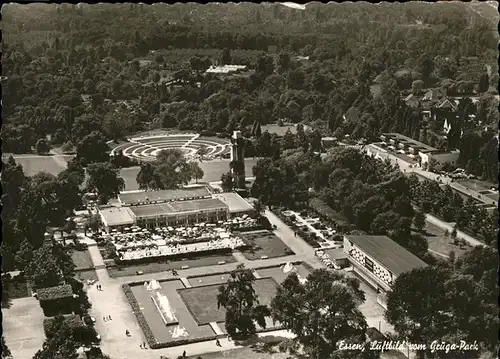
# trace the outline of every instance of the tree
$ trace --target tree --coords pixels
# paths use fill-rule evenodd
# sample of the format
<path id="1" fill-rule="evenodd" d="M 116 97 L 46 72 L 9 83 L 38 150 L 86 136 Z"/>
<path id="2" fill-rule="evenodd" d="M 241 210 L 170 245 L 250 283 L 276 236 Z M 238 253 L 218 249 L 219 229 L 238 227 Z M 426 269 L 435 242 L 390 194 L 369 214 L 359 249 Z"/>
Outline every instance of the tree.
<path id="1" fill-rule="evenodd" d="M 291 132 L 289 128 L 288 128 L 283 137 L 283 149 L 286 150 L 292 149 L 296 148 L 295 139 L 295 137 L 293 133 Z"/>
<path id="2" fill-rule="evenodd" d="M 47 142 L 46 139 L 39 139 L 35 145 L 36 151 L 39 154 L 46 154 L 50 152 L 50 147 Z"/>
<path id="3" fill-rule="evenodd" d="M 425 226 L 426 217 L 424 213 L 420 211 L 417 211 L 415 214 L 414 218 L 413 223 L 416 229 L 420 232 L 422 232 L 422 231 Z"/>
<path id="4" fill-rule="evenodd" d="M 222 307 L 226 309 L 225 323 L 228 334 L 233 338 L 238 337 L 246 337 L 255 333 L 256 329 L 255 322 L 262 328 L 266 328 L 265 318 L 270 314 L 269 309 L 264 305 L 260 305 L 256 292 L 254 288 L 255 277 L 251 269 L 245 269 L 244 264 L 239 264 L 236 270 L 232 271 L 227 284 L 220 286 L 217 298 L 218 308 Z"/>
<path id="5" fill-rule="evenodd" d="M 2 354 L 1 354 L 2 359 L 6 358 L 10 358 L 11 357 L 11 353 L 10 350 L 7 345 L 5 341 L 5 339 L 3 335 L 2 334 L 1 341 L 1 346 Z"/>
<path id="6" fill-rule="evenodd" d="M 202 146 L 197 150 L 197 154 L 200 158 L 200 162 L 202 162 L 204 158 L 208 153 L 208 148 L 206 146 Z"/>
<path id="7" fill-rule="evenodd" d="M 62 279 L 62 274 L 60 269 L 52 252 L 52 248 L 45 245 L 34 251 L 32 260 L 27 264 L 27 268 L 25 268 L 25 272 L 30 281 L 35 288 L 42 288 L 53 287 L 61 284 Z"/>
<path id="8" fill-rule="evenodd" d="M 274 69 L 273 59 L 270 55 L 265 55 L 258 58 L 256 65 L 256 71 L 261 74 L 267 77 L 268 76 L 273 73 Z"/>
<path id="9" fill-rule="evenodd" d="M 454 244 L 456 244 L 457 240 L 457 230 L 456 226 L 454 226 L 452 231 L 450 235 L 450 237 Z"/>
<path id="10" fill-rule="evenodd" d="M 108 153 L 110 149 L 107 144 L 104 136 L 98 131 L 95 131 L 90 134 L 84 137 L 82 141 L 77 144 L 77 158 L 84 164 L 94 163 L 99 162 L 104 162 L 108 161 L 109 157 Z"/>
<path id="11" fill-rule="evenodd" d="M 78 359 L 77 349 L 79 346 L 74 339 L 73 331 L 64 320 L 64 316 L 57 316 L 54 320 L 53 327 L 54 333 L 50 338 L 45 340 L 43 347 L 34 355 L 33 359 Z"/>
<path id="12" fill-rule="evenodd" d="M 220 61 L 221 65 L 228 65 L 232 64 L 232 59 L 230 50 L 228 48 L 224 48 L 221 53 L 220 56 Z"/>
<path id="13" fill-rule="evenodd" d="M 485 72 L 483 73 L 482 73 L 479 79 L 478 90 L 481 93 L 487 92 L 489 88 L 489 77 L 487 73 Z"/>
<path id="14" fill-rule="evenodd" d="M 449 268 L 433 267 L 416 268 L 400 275 L 393 284 L 392 291 L 388 294 L 386 318 L 400 336 L 412 343 L 430 343 L 437 338 L 441 338 L 448 334 L 448 329 L 453 320 L 453 315 L 451 311 L 450 302 L 446 295 L 447 291 L 445 282 L 450 276 Z"/>
<path id="15" fill-rule="evenodd" d="M 189 183 L 193 177 L 192 169 L 181 151 L 177 149 L 168 149 L 160 152 L 154 162 L 142 164 L 136 179 L 141 189 L 151 189 L 156 190 L 173 189 L 177 188 L 181 185 L 185 185 Z"/>
<path id="16" fill-rule="evenodd" d="M 103 126 L 102 124 L 103 129 L 108 136 L 110 138 L 114 140 L 118 140 L 123 138 L 129 131 L 130 125 L 131 127 L 131 122 L 129 116 L 125 114 L 120 114 L 119 116 L 116 112 L 112 112 L 104 115 Z"/>
<path id="17" fill-rule="evenodd" d="M 190 168 L 192 177 L 195 178 L 196 182 L 197 184 L 198 182 L 198 180 L 203 178 L 204 174 L 204 172 L 201 168 L 198 163 L 193 161 L 189 163 Z"/>
<path id="18" fill-rule="evenodd" d="M 253 204 L 254 209 L 258 216 L 261 216 L 263 211 L 264 211 L 264 207 L 263 204 L 260 199 L 257 199 Z"/>
<path id="19" fill-rule="evenodd" d="M 85 221 L 84 228 L 85 234 L 86 236 L 86 231 L 89 229 L 93 231 L 96 234 L 102 224 L 100 216 L 96 214 L 97 215 L 92 215 Z"/>
<path id="20" fill-rule="evenodd" d="M 124 190 L 125 186 L 124 180 L 119 175 L 119 169 L 109 162 L 105 162 L 101 163 L 96 163 L 90 164 L 87 168 L 88 179 L 86 189 L 89 192 L 97 192 L 99 201 L 101 203 L 107 203 L 109 199 L 117 197 L 120 191 Z"/>
<path id="21" fill-rule="evenodd" d="M 367 325 L 364 317 L 357 307 L 365 300 L 363 291 L 359 287 L 359 280 L 348 278 L 338 273 L 320 269 L 312 272 L 305 281 L 301 280 L 296 273 L 292 272 L 278 288 L 276 296 L 271 303 L 271 313 L 273 321 L 281 323 L 297 336 L 298 342 L 302 344 L 306 350 L 314 358 L 325 358 L 335 351 L 340 340 L 347 340 L 364 341 L 365 332 Z"/>
<path id="22" fill-rule="evenodd" d="M 227 173 L 221 175 L 221 185 L 222 189 L 224 192 L 228 192 L 232 191 L 233 187 L 233 180 L 231 172 L 227 172 Z"/>
<path id="23" fill-rule="evenodd" d="M 148 162 L 142 162 L 140 165 L 140 169 L 136 177 L 136 180 L 139 185 L 139 189 L 144 190 L 151 189 L 155 187 L 153 179 L 154 179 L 155 173 L 155 169 L 152 163 Z"/>

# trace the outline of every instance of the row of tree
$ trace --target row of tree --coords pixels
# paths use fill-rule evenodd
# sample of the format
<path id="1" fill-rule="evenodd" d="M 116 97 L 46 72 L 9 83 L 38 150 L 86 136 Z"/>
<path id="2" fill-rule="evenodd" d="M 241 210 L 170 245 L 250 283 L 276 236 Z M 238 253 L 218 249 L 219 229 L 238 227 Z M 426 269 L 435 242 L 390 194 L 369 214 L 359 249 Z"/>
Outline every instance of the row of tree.
<path id="1" fill-rule="evenodd" d="M 425 212 L 434 214 L 440 217 L 447 222 L 455 222 L 459 228 L 471 231 L 475 235 L 487 244 L 493 244 L 497 236 L 498 216 L 498 212 L 495 210 L 489 213 L 484 207 L 478 206 L 477 202 L 471 198 L 466 201 L 463 200 L 462 196 L 452 190 L 448 184 L 443 190 L 437 182 L 428 180 L 420 181 L 413 173 L 409 177 L 410 198 Z"/>

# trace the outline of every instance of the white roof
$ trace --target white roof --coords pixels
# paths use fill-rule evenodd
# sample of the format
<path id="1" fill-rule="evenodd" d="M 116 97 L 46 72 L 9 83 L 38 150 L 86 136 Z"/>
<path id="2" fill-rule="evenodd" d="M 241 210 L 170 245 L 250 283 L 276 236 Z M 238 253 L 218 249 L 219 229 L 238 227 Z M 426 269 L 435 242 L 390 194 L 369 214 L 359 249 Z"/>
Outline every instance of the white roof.
<path id="1" fill-rule="evenodd" d="M 111 207 L 109 208 L 105 208 L 99 209 L 100 214 L 103 222 L 105 226 L 110 227 L 124 225 L 130 225 L 134 223 L 135 216 L 131 210 L 127 207 Z"/>

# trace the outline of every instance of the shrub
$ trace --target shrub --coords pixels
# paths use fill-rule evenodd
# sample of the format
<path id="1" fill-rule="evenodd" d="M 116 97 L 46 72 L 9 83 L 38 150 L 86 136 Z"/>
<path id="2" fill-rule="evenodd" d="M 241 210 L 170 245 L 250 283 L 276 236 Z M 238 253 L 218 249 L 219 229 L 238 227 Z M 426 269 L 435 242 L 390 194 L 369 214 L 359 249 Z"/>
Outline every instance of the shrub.
<path id="1" fill-rule="evenodd" d="M 66 285 L 62 285 L 54 287 L 46 288 L 42 288 L 37 291 L 37 294 L 39 301 L 47 301 L 60 299 L 71 298 L 73 297 L 73 293 L 71 285 L 67 284 Z"/>

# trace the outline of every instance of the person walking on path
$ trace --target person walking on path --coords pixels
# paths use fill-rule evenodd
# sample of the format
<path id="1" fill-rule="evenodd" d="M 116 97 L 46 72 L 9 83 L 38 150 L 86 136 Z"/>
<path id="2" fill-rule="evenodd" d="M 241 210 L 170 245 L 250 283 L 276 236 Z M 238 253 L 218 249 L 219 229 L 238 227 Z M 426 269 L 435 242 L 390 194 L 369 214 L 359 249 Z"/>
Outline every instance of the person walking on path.
<path id="1" fill-rule="evenodd" d="M 103 316 L 103 321 L 106 322 L 107 321 L 105 316 Z"/>
<path id="2" fill-rule="evenodd" d="M 110 314 L 108 317 L 108 321 L 109 319 L 111 322 L 112 319 Z"/>
<path id="3" fill-rule="evenodd" d="M 182 357 L 185 358 L 186 358 L 186 352 L 184 349 Z"/>
<path id="4" fill-rule="evenodd" d="M 219 339 L 216 339 L 216 346 L 221 347 L 221 343 L 220 343 Z"/>
<path id="5" fill-rule="evenodd" d="M 143 341 L 143 345 L 144 349 L 147 349 L 146 343 L 147 342 Z"/>

